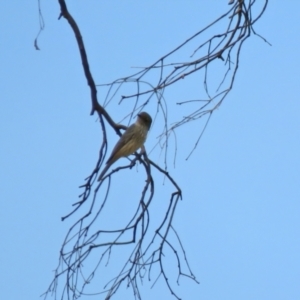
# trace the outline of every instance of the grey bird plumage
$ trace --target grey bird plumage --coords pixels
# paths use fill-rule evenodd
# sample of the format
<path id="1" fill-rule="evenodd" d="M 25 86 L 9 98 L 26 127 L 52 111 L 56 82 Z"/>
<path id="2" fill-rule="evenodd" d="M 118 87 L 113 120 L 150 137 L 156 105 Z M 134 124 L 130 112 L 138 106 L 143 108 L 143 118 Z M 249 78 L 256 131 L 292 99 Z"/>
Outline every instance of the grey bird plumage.
<path id="1" fill-rule="evenodd" d="M 149 131 L 152 122 L 152 118 L 147 112 L 142 112 L 138 114 L 136 122 L 128 127 L 115 146 L 107 162 L 105 167 L 99 176 L 98 181 L 102 179 L 106 172 L 113 163 L 122 157 L 126 157 L 133 153 L 143 146 L 146 140 L 148 131 Z"/>

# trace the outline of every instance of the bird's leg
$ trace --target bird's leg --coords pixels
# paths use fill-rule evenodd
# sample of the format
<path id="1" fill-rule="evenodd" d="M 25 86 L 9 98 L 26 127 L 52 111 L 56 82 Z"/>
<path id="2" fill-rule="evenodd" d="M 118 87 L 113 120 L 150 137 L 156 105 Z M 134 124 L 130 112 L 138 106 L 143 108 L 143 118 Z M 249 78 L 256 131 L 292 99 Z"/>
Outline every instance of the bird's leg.
<path id="1" fill-rule="evenodd" d="M 141 161 L 142 160 L 142 156 L 147 157 L 146 155 L 146 151 L 144 145 L 141 148 L 141 149 L 140 153 L 136 152 L 133 154 L 135 154 L 135 158 L 131 160 L 130 167 L 130 169 L 134 166 L 137 160 Z"/>

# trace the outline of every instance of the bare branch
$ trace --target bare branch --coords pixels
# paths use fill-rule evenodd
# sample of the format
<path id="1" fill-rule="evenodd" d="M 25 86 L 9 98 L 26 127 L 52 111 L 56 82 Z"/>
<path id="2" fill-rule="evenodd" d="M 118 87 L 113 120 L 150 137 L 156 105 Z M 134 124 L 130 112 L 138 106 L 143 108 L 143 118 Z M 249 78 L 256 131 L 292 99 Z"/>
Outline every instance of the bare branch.
<path id="1" fill-rule="evenodd" d="M 45 300 L 50 295 L 64 299 L 76 299 L 83 295 L 104 294 L 105 299 L 111 299 L 122 286 L 131 287 L 135 299 L 141 299 L 140 286 L 146 277 L 150 281 L 154 279 L 153 286 L 159 280 L 164 280 L 166 286 L 176 299 L 181 299 L 169 279 L 170 273 L 166 263 L 166 253 L 171 252 L 177 263 L 177 285 L 182 275 L 198 283 L 189 265 L 184 247 L 174 226 L 175 212 L 182 197 L 182 191 L 175 179 L 167 170 L 170 144 L 169 139 L 171 135 L 175 137 L 174 165 L 176 159 L 179 134 L 178 129 L 206 116 L 202 129 L 194 130 L 196 141 L 187 158 L 187 160 L 196 148 L 213 114 L 220 106 L 233 87 L 239 65 L 241 49 L 244 43 L 253 33 L 258 36 L 253 27 L 263 14 L 269 1 L 263 1 L 264 5 L 260 10 L 256 8 L 257 0 L 241 0 L 229 1 L 230 9 L 211 23 L 149 66 L 141 67 L 132 75 L 117 79 L 110 83 L 96 85 L 90 70 L 84 43 L 78 26 L 68 10 L 64 0 L 58 0 L 61 11 L 59 18 L 65 18 L 73 31 L 76 39 L 85 77 L 91 93 L 91 114 L 98 113 L 102 134 L 102 140 L 97 161 L 94 168 L 81 187 L 83 191 L 72 209 L 62 220 L 76 215 L 77 219 L 67 233 L 60 251 L 59 262 L 54 274 L 54 278 L 44 295 Z M 147 107 L 155 107 L 156 111 L 155 119 L 160 117 L 164 123 L 156 145 L 164 151 L 164 168 L 148 158 L 146 151 L 141 154 L 135 153 L 134 159 L 127 165 L 115 168 L 108 172 L 98 184 L 96 180 L 107 153 L 107 134 L 106 123 L 120 135 L 120 130 L 128 127 L 116 123 L 104 107 L 111 102 L 122 104 L 129 99 L 133 99 L 131 107 L 127 104 L 124 117 L 131 119 L 133 115 Z M 144 178 L 143 185 L 135 187 L 135 191 L 139 191 L 138 205 L 128 218 L 125 225 L 110 229 L 105 228 L 100 222 L 104 209 L 111 200 L 112 186 L 118 184 L 113 180 L 117 172 L 132 168 L 138 164 L 141 166 L 140 177 Z M 168 99 L 166 92 L 183 80 L 187 80 L 197 73 L 203 75 L 203 86 L 194 90 L 198 93 L 194 98 L 180 99 Z M 129 253 L 122 262 L 118 272 L 112 279 L 108 279 L 104 285 L 95 292 L 90 289 L 91 283 L 100 273 L 105 277 L 99 270 L 116 262 L 116 253 L 121 250 Z M 170 191 L 169 199 L 165 199 L 166 208 L 162 216 L 156 216 L 157 224 L 153 225 L 153 208 L 157 200 L 155 184 L 160 179 L 165 180 Z M 168 111 L 170 105 L 178 107 L 186 107 L 189 112 L 171 124 Z M 97 93 L 98 88 L 107 89 L 106 97 L 101 105 L 98 100 Z M 188 51 L 189 55 L 180 62 L 175 61 L 175 57 Z M 218 74 L 223 72 L 221 76 L 211 75 L 213 67 L 218 67 Z M 218 27 L 223 22 L 227 23 L 221 33 Z M 188 49 L 192 42 L 197 45 L 192 52 Z M 59 289 L 58 284 L 62 279 L 64 283 L 63 289 Z M 204 38 L 206 32 L 210 32 L 210 38 Z M 253 6 L 258 13 L 254 17 Z"/>

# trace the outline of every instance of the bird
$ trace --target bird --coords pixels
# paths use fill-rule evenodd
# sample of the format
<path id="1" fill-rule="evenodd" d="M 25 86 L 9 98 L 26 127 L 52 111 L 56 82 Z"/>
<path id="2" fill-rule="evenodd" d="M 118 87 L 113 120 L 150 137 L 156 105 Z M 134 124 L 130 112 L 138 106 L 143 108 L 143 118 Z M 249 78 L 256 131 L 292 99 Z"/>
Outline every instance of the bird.
<path id="1" fill-rule="evenodd" d="M 122 157 L 126 157 L 132 154 L 140 148 L 142 147 L 146 140 L 148 132 L 150 128 L 152 122 L 152 118 L 149 114 L 145 112 L 140 112 L 137 116 L 136 122 L 129 126 L 122 136 L 121 136 L 119 140 L 113 149 L 111 154 L 109 158 L 106 163 L 106 165 L 100 175 L 97 181 L 101 181 L 103 177 L 112 164 Z"/>

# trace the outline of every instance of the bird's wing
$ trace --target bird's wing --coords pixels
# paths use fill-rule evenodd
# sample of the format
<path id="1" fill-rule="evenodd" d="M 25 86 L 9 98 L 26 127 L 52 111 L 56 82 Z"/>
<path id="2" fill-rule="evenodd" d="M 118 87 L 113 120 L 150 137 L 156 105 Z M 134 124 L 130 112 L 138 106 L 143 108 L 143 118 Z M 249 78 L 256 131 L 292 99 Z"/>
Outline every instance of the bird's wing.
<path id="1" fill-rule="evenodd" d="M 134 130 L 133 129 L 135 124 L 132 124 L 124 133 L 119 140 L 112 151 L 112 152 L 107 162 L 105 163 L 110 164 L 111 164 L 121 157 L 122 156 L 115 155 L 133 138 L 134 132 Z"/>

